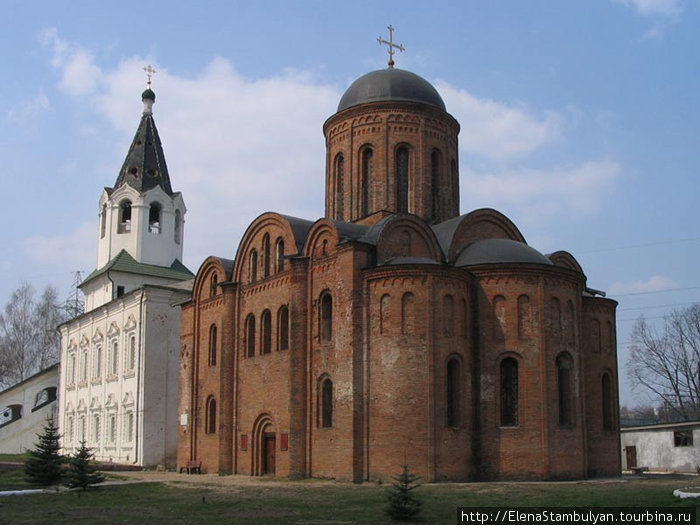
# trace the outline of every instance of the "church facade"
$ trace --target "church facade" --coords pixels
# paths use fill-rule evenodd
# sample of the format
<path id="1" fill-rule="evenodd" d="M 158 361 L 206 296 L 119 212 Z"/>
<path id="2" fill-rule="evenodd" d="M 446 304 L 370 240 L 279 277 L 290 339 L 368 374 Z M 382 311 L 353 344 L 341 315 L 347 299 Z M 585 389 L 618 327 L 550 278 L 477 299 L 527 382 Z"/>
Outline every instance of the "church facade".
<path id="1" fill-rule="evenodd" d="M 175 466 L 177 444 L 177 382 L 180 310 L 175 304 L 190 297 L 193 274 L 182 264 L 185 206 L 181 193 L 173 191 L 160 139 L 152 114 L 155 95 L 150 87 L 143 94 L 144 111 L 138 128 L 114 187 L 103 189 L 99 202 L 98 248 L 97 269 L 84 279 L 80 287 L 85 296 L 85 313 L 59 326 L 61 342 L 58 421 L 63 453 L 72 453 L 84 440 L 99 461 L 151 466 Z"/>
<path id="2" fill-rule="evenodd" d="M 615 319 L 616 302 L 587 287 L 585 273 L 571 254 L 561 251 L 545 256 L 527 244 L 519 229 L 504 215 L 490 208 L 459 215 L 458 122 L 449 114 L 439 93 L 423 77 L 391 67 L 358 78 L 342 96 L 337 110 L 323 126 L 326 143 L 325 217 L 314 221 L 272 213 L 262 214 L 248 226 L 233 259 L 208 257 L 197 272 L 191 300 L 183 305 L 181 318 L 178 464 L 199 460 L 206 472 L 364 480 L 389 479 L 405 464 L 426 481 L 497 479 L 572 479 L 620 473 Z"/>

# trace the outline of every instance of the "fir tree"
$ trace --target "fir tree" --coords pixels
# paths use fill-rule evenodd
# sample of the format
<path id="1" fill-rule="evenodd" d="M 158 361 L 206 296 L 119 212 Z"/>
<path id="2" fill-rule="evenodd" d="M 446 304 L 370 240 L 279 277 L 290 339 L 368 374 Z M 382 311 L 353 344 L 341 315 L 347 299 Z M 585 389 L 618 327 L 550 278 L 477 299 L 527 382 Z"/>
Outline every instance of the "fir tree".
<path id="1" fill-rule="evenodd" d="M 409 472 L 408 465 L 403 465 L 401 474 L 392 478 L 395 481 L 387 495 L 388 505 L 385 510 L 391 518 L 401 520 L 409 520 L 415 518 L 420 513 L 422 502 L 416 499 L 411 492 L 420 486 L 418 482 L 419 476 Z"/>
<path id="2" fill-rule="evenodd" d="M 48 418 L 42 434 L 36 434 L 40 441 L 35 444 L 35 450 L 29 450 L 30 457 L 25 461 L 24 469 L 27 478 L 30 483 L 42 486 L 50 486 L 60 483 L 62 475 L 62 465 L 64 461 L 63 457 L 59 453 L 60 448 L 59 441 L 60 435 L 53 419 Z"/>
<path id="3" fill-rule="evenodd" d="M 91 462 L 93 455 L 92 451 L 86 445 L 84 440 L 80 442 L 80 446 L 73 456 L 68 459 L 69 467 L 65 474 L 65 485 L 72 488 L 80 487 L 85 491 L 89 486 L 103 482 L 105 478 Z"/>

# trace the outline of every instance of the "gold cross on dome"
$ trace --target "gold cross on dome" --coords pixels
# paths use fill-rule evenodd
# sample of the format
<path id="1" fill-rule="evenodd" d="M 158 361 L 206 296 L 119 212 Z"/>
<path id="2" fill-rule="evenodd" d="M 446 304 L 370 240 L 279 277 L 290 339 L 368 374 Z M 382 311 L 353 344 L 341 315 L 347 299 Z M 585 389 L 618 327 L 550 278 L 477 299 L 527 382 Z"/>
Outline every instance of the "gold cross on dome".
<path id="1" fill-rule="evenodd" d="M 155 68 L 151 65 L 150 64 L 143 68 L 147 75 L 147 86 L 150 90 L 151 86 L 151 81 L 152 77 L 156 72 Z"/>
<path id="2" fill-rule="evenodd" d="M 388 63 L 389 68 L 393 68 L 394 64 L 393 56 L 395 53 L 394 48 L 395 48 L 402 52 L 404 51 L 403 45 L 393 43 L 393 31 L 394 29 L 391 25 L 387 26 L 389 33 L 389 41 L 384 40 L 381 36 L 377 39 L 380 45 L 387 45 L 388 51 L 390 57 Z"/>

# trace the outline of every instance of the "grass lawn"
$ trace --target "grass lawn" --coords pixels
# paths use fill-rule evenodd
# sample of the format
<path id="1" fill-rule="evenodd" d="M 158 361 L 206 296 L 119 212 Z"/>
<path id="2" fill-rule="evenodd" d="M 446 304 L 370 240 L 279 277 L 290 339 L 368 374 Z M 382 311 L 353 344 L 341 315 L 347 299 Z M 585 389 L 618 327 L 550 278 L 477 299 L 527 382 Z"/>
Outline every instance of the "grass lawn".
<path id="1" fill-rule="evenodd" d="M 4 497 L 0 499 L 0 524 L 123 523 L 216 524 L 313 523 L 342 523 L 371 524 L 390 523 L 383 512 L 387 487 L 370 484 L 358 485 L 309 481 L 294 482 L 271 480 L 251 485 L 219 485 L 202 480 L 200 485 L 192 485 L 192 477 L 183 477 L 188 483 L 148 483 L 108 486 L 86 492 L 65 492 L 50 494 Z M 463 506 L 553 506 L 694 507 L 699 501 L 675 499 L 671 492 L 676 488 L 700 484 L 699 478 L 683 479 L 649 479 L 569 483 L 483 483 L 423 485 L 414 492 L 424 502 L 421 523 L 431 524 L 456 523 L 456 508 Z"/>

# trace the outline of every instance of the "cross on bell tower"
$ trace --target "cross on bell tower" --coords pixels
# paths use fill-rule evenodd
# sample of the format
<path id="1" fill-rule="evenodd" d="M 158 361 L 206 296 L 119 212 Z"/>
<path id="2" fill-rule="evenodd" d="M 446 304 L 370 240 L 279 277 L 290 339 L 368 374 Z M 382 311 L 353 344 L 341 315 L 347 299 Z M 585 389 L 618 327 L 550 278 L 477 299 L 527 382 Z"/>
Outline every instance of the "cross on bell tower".
<path id="1" fill-rule="evenodd" d="M 151 65 L 150 64 L 143 68 L 147 75 L 147 85 L 148 89 L 151 89 L 152 77 L 156 72 L 155 68 Z"/>
<path id="2" fill-rule="evenodd" d="M 390 57 L 388 63 L 389 68 L 394 68 L 394 63 L 393 56 L 395 53 L 394 48 L 402 52 L 406 49 L 402 45 L 393 43 L 393 31 L 394 29 L 392 25 L 386 26 L 389 31 L 389 41 L 384 40 L 381 36 L 377 39 L 380 45 L 387 45 L 388 49 L 388 53 Z"/>

